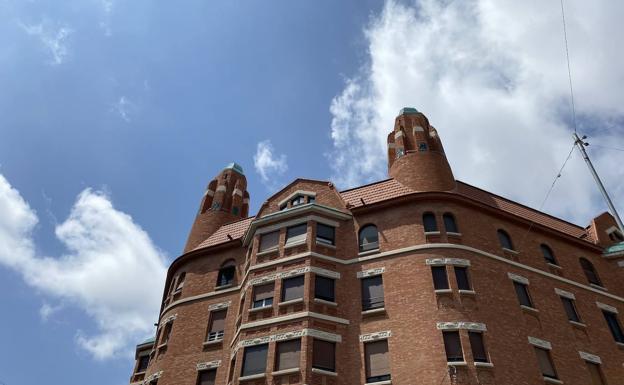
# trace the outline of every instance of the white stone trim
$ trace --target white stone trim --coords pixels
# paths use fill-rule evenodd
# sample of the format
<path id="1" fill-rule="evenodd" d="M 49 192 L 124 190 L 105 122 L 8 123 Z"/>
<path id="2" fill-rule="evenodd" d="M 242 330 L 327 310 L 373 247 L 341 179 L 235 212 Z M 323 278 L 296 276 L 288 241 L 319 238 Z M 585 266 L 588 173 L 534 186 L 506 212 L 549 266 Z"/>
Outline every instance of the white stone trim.
<path id="1" fill-rule="evenodd" d="M 208 310 L 211 311 L 219 310 L 227 308 L 231 305 L 231 299 L 230 301 L 222 302 L 209 305 Z"/>
<path id="2" fill-rule="evenodd" d="M 309 328 L 305 328 L 303 329 L 263 336 L 251 339 L 241 340 L 233 347 L 231 356 L 235 355 L 240 348 L 270 343 L 268 342 L 277 342 L 301 338 L 307 336 L 331 342 L 340 343 L 342 342 L 342 337 L 341 335 L 318 330 Z"/>
<path id="3" fill-rule="evenodd" d="M 458 330 L 463 329 L 468 330 L 479 331 L 483 332 L 487 331 L 486 325 L 484 323 L 470 322 L 460 321 L 458 322 L 436 322 L 436 326 L 438 330 Z"/>
<path id="4" fill-rule="evenodd" d="M 529 285 L 529 282 L 528 278 L 512 273 L 508 272 L 508 277 L 512 280 L 519 283 L 526 285 Z"/>
<path id="5" fill-rule="evenodd" d="M 599 356 L 589 353 L 581 351 L 579 351 L 579 356 L 580 354 L 581 359 L 597 364 L 602 364 L 601 358 Z"/>
<path id="6" fill-rule="evenodd" d="M 394 138 L 396 139 L 401 138 L 399 137 L 403 136 L 403 132 L 401 131 L 397 131 L 396 133 L 395 131 Z"/>
<path id="7" fill-rule="evenodd" d="M 600 309 L 605 310 L 612 313 L 618 314 L 618 309 L 610 305 L 602 303 L 597 301 L 596 304 Z"/>
<path id="8" fill-rule="evenodd" d="M 213 369 L 218 368 L 221 364 L 221 360 L 213 360 L 213 361 L 197 363 L 196 368 L 197 371 L 200 371 Z"/>
<path id="9" fill-rule="evenodd" d="M 389 330 L 385 330 L 387 331 L 382 331 L 371 333 L 363 334 L 359 336 L 359 341 L 362 342 L 370 342 L 374 341 L 387 339 L 392 336 L 392 332 Z"/>
<path id="10" fill-rule="evenodd" d="M 420 126 L 415 126 L 414 125 L 413 130 L 414 133 L 419 132 L 424 132 L 424 128 Z"/>
<path id="11" fill-rule="evenodd" d="M 555 288 L 554 290 L 556 294 L 560 296 L 560 297 L 564 297 L 569 299 L 574 300 L 576 299 L 574 294 L 572 293 L 561 289 Z"/>
<path id="12" fill-rule="evenodd" d="M 440 266 L 442 265 L 465 266 L 470 266 L 470 260 L 457 258 L 433 258 L 431 259 L 425 259 L 426 265 Z"/>
<path id="13" fill-rule="evenodd" d="M 293 277 L 305 274 L 311 272 L 323 276 L 334 279 L 340 279 L 341 273 L 313 266 L 305 266 L 303 267 L 294 269 L 280 272 L 276 273 L 272 273 L 267 275 L 253 278 L 248 281 L 244 288 L 246 289 L 251 286 L 255 286 L 275 281 L 275 280 Z"/>
<path id="14" fill-rule="evenodd" d="M 311 369 L 312 373 L 316 373 L 321 375 L 325 375 L 335 377 L 336 377 L 339 375 L 335 372 L 312 367 L 314 368 Z"/>
<path id="15" fill-rule="evenodd" d="M 317 193 L 313 191 L 299 190 L 297 190 L 289 195 L 278 203 L 278 207 L 280 207 L 285 204 L 286 204 L 292 199 L 299 195 L 311 197 L 316 197 Z"/>
<path id="16" fill-rule="evenodd" d="M 206 191 L 204 195 L 206 195 L 212 197 L 213 197 L 215 192 L 209 189 L 207 190 Z"/>
<path id="17" fill-rule="evenodd" d="M 363 278 L 381 275 L 386 272 L 385 271 L 385 267 L 380 267 L 378 268 L 370 269 L 357 272 L 356 277 L 360 279 Z"/>
<path id="18" fill-rule="evenodd" d="M 332 220 L 316 215 L 309 215 L 274 224 L 258 228 L 255 233 L 256 235 L 260 235 L 273 232 L 284 228 L 306 223 L 312 221 L 334 227 L 339 227 L 339 222 Z"/>
<path id="19" fill-rule="evenodd" d="M 159 378 L 162 376 L 163 372 L 162 370 L 152 374 L 146 378 L 142 381 L 142 385 L 147 385 L 154 380 Z"/>
<path id="20" fill-rule="evenodd" d="M 306 311 L 303 311 L 282 316 L 278 317 L 274 317 L 246 323 L 241 325 L 239 328 L 240 330 L 247 329 L 279 323 L 308 317 L 324 320 L 346 325 L 350 324 L 349 320 L 341 318 L 318 313 Z"/>
<path id="21" fill-rule="evenodd" d="M 528 339 L 529 344 L 545 349 L 550 350 L 552 350 L 552 345 L 550 342 L 534 337 L 529 336 Z"/>
<path id="22" fill-rule="evenodd" d="M 174 321 L 177 317 L 177 313 L 170 316 L 165 319 L 160 323 L 159 327 L 162 327 L 169 323 Z"/>
<path id="23" fill-rule="evenodd" d="M 217 185 L 216 192 L 221 192 L 221 191 L 225 192 L 227 189 L 226 185 L 219 185 L 218 187 Z"/>
<path id="24" fill-rule="evenodd" d="M 237 188 L 235 188 L 232 195 L 238 195 L 242 197 L 243 195 L 243 194 L 242 190 L 241 190 Z"/>

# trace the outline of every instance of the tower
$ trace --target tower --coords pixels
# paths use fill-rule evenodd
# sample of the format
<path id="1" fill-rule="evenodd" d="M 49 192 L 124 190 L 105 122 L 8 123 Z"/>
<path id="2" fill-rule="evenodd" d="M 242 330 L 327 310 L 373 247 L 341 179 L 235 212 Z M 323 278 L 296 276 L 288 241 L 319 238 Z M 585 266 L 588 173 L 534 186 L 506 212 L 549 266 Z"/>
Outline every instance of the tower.
<path id="1" fill-rule="evenodd" d="M 389 175 L 404 185 L 418 191 L 449 191 L 455 189 L 455 180 L 436 129 L 430 125 L 425 115 L 413 108 L 406 107 L 402 109 L 396 118 L 393 131 L 388 135 L 388 161 Z"/>
<path id="2" fill-rule="evenodd" d="M 249 209 L 249 194 L 246 189 L 247 183 L 241 166 L 236 163 L 229 163 L 208 185 L 204 195 L 184 249 L 185 253 L 192 250 L 211 235 L 223 225 L 223 224 L 247 217 Z"/>

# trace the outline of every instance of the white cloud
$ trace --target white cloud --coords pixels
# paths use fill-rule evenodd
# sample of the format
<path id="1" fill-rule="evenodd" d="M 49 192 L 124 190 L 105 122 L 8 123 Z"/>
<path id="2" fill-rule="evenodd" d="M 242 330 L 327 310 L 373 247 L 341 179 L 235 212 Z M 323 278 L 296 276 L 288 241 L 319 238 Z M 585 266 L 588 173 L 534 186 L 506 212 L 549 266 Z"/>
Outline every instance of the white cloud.
<path id="1" fill-rule="evenodd" d="M 340 185 L 351 186 L 384 177 L 387 173 L 385 143 L 399 109 L 405 106 L 414 106 L 427 115 L 440 134 L 456 178 L 533 206 L 539 205 L 572 145 L 569 117 L 569 91 L 559 2 L 527 2 L 491 0 L 451 1 L 422 0 L 417 3 L 405 3 L 389 0 L 365 30 L 370 58 L 363 70 L 347 81 L 344 90 L 331 102 L 334 180 Z M 612 45 L 624 31 L 618 18 L 624 11 L 624 3 L 602 1 L 589 3 L 580 1 L 565 2 L 577 111 L 585 125 L 581 132 L 596 135 L 589 141 L 624 145 L 624 133 L 618 125 L 624 117 L 624 88 L 616 86 L 624 81 L 624 55 Z M 576 152 L 546 205 L 546 210 L 583 224 L 605 208 L 586 167 Z M 612 165 L 622 163 L 622 153 L 594 150 L 591 155 L 616 200 L 624 202 L 623 169 Z"/>
<path id="2" fill-rule="evenodd" d="M 126 122 L 130 122 L 130 116 L 136 109 L 136 105 L 132 102 L 126 96 L 122 96 L 112 105 L 112 111 L 116 113 Z"/>
<path id="3" fill-rule="evenodd" d="M 62 305 L 52 305 L 46 302 L 41 306 L 40 311 L 40 315 L 41 319 L 45 322 L 47 322 L 53 314 L 57 313 L 58 311 L 62 309 Z"/>
<path id="4" fill-rule="evenodd" d="M 257 172 L 259 173 L 263 183 L 268 186 L 272 187 L 277 185 L 275 178 L 284 174 L 288 168 L 286 155 L 283 154 L 279 155 L 274 154 L 274 149 L 272 143 L 268 140 L 258 142 L 256 154 L 254 156 L 254 166 Z"/>
<path id="5" fill-rule="evenodd" d="M 31 235 L 38 222 L 36 213 L 4 177 L 0 174 L 0 238 L 0 263 L 13 269 L 21 274 L 26 282 L 47 297 L 51 297 L 79 307 L 95 321 L 97 332 L 93 334 L 77 331 L 77 342 L 98 360 L 127 354 L 136 341 L 152 333 L 160 302 L 161 291 L 166 271 L 164 253 L 154 245 L 147 233 L 138 226 L 129 215 L 115 209 L 107 196 L 100 192 L 87 189 L 79 194 L 68 218 L 55 229 L 56 236 L 65 246 L 68 252 L 57 258 L 38 255 Z M 44 319 L 54 311 L 53 307 L 44 305 L 40 313 Z"/>
<path id="6" fill-rule="evenodd" d="M 68 54 L 67 40 L 73 31 L 66 26 L 61 26 L 57 28 L 53 27 L 48 23 L 41 22 L 43 23 L 28 25 L 20 23 L 21 28 L 29 35 L 38 38 L 45 48 L 52 56 L 50 64 L 55 65 L 63 64 Z"/>

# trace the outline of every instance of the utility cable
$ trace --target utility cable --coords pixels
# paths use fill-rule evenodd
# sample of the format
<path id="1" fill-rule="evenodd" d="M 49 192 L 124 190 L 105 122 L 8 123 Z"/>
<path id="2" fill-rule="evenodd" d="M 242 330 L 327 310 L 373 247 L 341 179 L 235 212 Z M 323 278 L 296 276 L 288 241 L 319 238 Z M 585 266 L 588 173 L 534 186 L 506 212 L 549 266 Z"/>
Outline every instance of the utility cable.
<path id="1" fill-rule="evenodd" d="M 566 53 L 567 67 L 569 78 L 570 97 L 571 103 L 572 114 L 574 130 L 575 134 L 577 131 L 577 125 L 575 109 L 574 96 L 573 91 L 571 71 L 569 53 L 567 34 L 565 15 L 563 0 L 560 0 L 561 7 L 562 21 L 564 35 L 565 49 Z"/>
<path id="2" fill-rule="evenodd" d="M 613 147 L 601 145 L 594 144 L 592 143 L 591 147 L 598 147 L 612 150 L 624 152 L 624 149 L 620 148 Z"/>

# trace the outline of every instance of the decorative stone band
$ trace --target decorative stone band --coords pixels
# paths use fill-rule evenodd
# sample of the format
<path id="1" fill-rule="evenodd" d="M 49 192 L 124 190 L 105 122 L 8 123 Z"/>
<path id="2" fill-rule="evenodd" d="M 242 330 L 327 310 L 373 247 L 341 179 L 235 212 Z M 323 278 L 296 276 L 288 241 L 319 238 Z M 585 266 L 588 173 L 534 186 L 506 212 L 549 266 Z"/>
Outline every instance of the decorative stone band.
<path id="1" fill-rule="evenodd" d="M 232 358 L 240 348 L 264 344 L 271 342 L 276 342 L 300 338 L 305 336 L 309 336 L 315 338 L 327 341 L 341 343 L 342 339 L 341 335 L 335 334 L 314 329 L 305 328 L 305 329 L 270 335 L 247 340 L 242 340 L 232 349 L 231 356 Z"/>
<path id="2" fill-rule="evenodd" d="M 170 316 L 165 319 L 161 322 L 160 327 L 161 327 L 167 324 L 168 323 L 173 322 L 177 317 L 177 313 L 175 314 Z"/>
<path id="3" fill-rule="evenodd" d="M 307 266 L 295 269 L 277 273 L 275 273 L 264 276 L 253 278 L 248 281 L 245 287 L 245 290 L 250 286 L 260 285 L 261 284 L 274 281 L 280 279 L 292 277 L 305 274 L 311 272 L 323 276 L 330 278 L 336 279 L 340 279 L 340 273 L 317 267 L 311 266 Z"/>
<path id="4" fill-rule="evenodd" d="M 392 334 L 390 330 L 386 330 L 388 331 L 381 331 L 373 333 L 364 334 L 359 336 L 359 341 L 362 342 L 368 342 L 386 339 L 388 339 Z"/>
<path id="5" fill-rule="evenodd" d="M 601 358 L 599 356 L 585 352 L 581 351 L 579 351 L 579 356 L 580 354 L 581 359 L 597 364 L 602 364 Z"/>
<path id="6" fill-rule="evenodd" d="M 205 195 L 213 197 L 211 196 L 215 196 L 214 195 L 215 192 L 211 190 L 206 190 Z"/>
<path id="7" fill-rule="evenodd" d="M 213 311 L 222 309 L 227 308 L 231 305 L 231 301 L 227 301 L 225 302 L 217 303 L 209 305 L 208 309 L 209 311 Z"/>
<path id="8" fill-rule="evenodd" d="M 396 133 L 395 131 L 394 137 L 395 135 L 395 139 L 397 139 L 401 137 L 402 135 L 403 137 L 403 132 L 401 131 L 397 131 Z"/>
<path id="9" fill-rule="evenodd" d="M 617 314 L 618 312 L 617 308 L 614 307 L 610 305 L 599 302 L 596 302 L 596 304 L 600 309 L 613 313 Z"/>
<path id="10" fill-rule="evenodd" d="M 570 299 L 575 300 L 575 295 L 572 293 L 561 289 L 555 288 L 554 290 L 557 295 Z"/>
<path id="11" fill-rule="evenodd" d="M 233 195 L 238 195 L 242 197 L 243 196 L 243 192 L 239 189 L 237 188 L 233 190 Z"/>
<path id="12" fill-rule="evenodd" d="M 482 323 L 470 322 L 466 322 L 461 321 L 457 322 L 436 322 L 436 326 L 438 330 L 455 330 L 464 329 L 478 331 L 487 331 L 486 325 Z"/>
<path id="13" fill-rule="evenodd" d="M 545 349 L 550 350 L 552 349 L 552 346 L 550 342 L 533 337 L 529 336 L 528 338 L 528 342 L 532 345 Z"/>
<path id="14" fill-rule="evenodd" d="M 508 277 L 512 280 L 516 282 L 521 283 L 527 285 L 529 284 L 529 280 L 526 278 L 522 276 L 512 273 L 508 273 Z"/>
<path id="15" fill-rule="evenodd" d="M 312 197 L 316 197 L 316 192 L 312 191 L 298 190 L 285 197 L 282 201 L 278 202 L 278 206 L 281 206 L 285 204 L 290 200 L 295 197 L 299 195 L 307 196 Z"/>
<path id="16" fill-rule="evenodd" d="M 414 126 L 413 129 L 414 134 L 416 132 L 424 132 L 424 128 L 420 126 Z"/>
<path id="17" fill-rule="evenodd" d="M 470 266 L 470 260 L 455 258 L 434 258 L 432 259 L 426 259 L 426 264 L 428 265 L 432 265 L 436 266 L 445 265 L 466 266 Z"/>
<path id="18" fill-rule="evenodd" d="M 256 235 L 260 235 L 276 231 L 282 228 L 289 227 L 297 225 L 306 223 L 312 221 L 324 224 L 333 227 L 339 227 L 339 222 L 332 220 L 316 215 L 309 215 L 307 216 L 300 217 L 259 228 L 257 230 L 255 233 Z"/>
<path id="19" fill-rule="evenodd" d="M 227 189 L 226 185 L 219 185 L 221 186 L 217 186 L 216 191 L 217 192 L 221 192 L 221 191 L 225 192 Z"/>
<path id="20" fill-rule="evenodd" d="M 379 268 L 371 269 L 357 272 L 356 274 L 357 278 L 364 278 L 383 274 L 385 271 L 385 267 L 381 267 Z"/>
<path id="21" fill-rule="evenodd" d="M 154 380 L 155 380 L 161 377 L 163 373 L 163 371 L 159 371 L 152 374 L 143 380 L 141 384 L 143 385 L 147 385 Z"/>
<path id="22" fill-rule="evenodd" d="M 219 367 L 221 364 L 221 360 L 213 360 L 213 361 L 197 363 L 196 367 L 197 371 L 200 371 L 212 369 Z"/>

